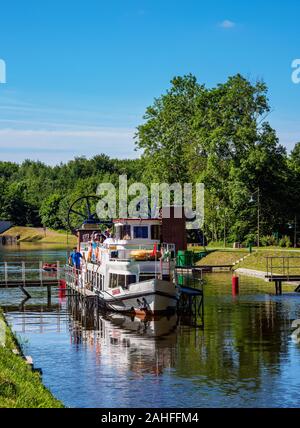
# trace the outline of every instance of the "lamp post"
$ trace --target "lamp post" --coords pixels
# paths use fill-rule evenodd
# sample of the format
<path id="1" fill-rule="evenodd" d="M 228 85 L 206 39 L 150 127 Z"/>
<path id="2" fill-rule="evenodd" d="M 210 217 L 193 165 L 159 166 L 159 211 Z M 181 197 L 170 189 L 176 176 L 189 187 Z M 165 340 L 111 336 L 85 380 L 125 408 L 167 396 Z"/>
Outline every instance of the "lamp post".
<path id="1" fill-rule="evenodd" d="M 258 189 L 254 192 L 252 194 L 250 200 L 251 203 L 254 202 L 254 198 L 253 198 L 256 193 L 257 195 L 257 246 L 259 249 L 260 245 L 260 189 L 258 186 Z"/>

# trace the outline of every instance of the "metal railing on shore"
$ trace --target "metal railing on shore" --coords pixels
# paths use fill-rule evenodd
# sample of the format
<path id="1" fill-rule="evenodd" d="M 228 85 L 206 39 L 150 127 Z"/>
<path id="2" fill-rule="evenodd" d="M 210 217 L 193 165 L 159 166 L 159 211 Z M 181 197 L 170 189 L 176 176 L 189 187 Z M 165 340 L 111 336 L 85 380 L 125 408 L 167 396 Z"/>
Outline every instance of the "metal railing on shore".
<path id="1" fill-rule="evenodd" d="M 12 262 L 8 261 L 0 262 L 0 284 L 7 286 L 12 283 L 19 283 L 24 285 L 31 282 L 39 283 L 42 287 L 44 283 L 48 283 L 51 281 L 57 281 L 57 282 L 61 279 L 63 272 L 64 268 L 61 268 L 60 261 L 53 262 L 52 267 L 47 270 L 43 261 L 34 261 L 14 261 Z"/>
<path id="2" fill-rule="evenodd" d="M 300 277 L 300 256 L 270 256 L 266 258 L 266 263 L 267 277 L 271 279 L 274 278 L 283 277 L 288 280 L 293 279 L 296 277 Z"/>

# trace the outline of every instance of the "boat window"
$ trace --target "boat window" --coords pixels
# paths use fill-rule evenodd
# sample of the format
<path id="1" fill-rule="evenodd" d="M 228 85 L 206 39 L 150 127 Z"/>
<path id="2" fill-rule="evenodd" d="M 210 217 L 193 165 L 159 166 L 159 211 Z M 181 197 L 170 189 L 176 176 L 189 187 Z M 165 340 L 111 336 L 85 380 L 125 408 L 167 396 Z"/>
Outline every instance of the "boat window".
<path id="1" fill-rule="evenodd" d="M 120 287 L 127 288 L 130 284 L 135 283 L 136 283 L 136 275 L 126 275 L 114 274 L 110 274 L 110 280 L 109 287 L 112 288 Z"/>
<path id="2" fill-rule="evenodd" d="M 118 275 L 118 285 L 119 287 L 123 287 L 124 288 L 126 284 L 125 279 L 125 275 Z"/>
<path id="3" fill-rule="evenodd" d="M 134 238 L 140 238 L 147 239 L 148 237 L 148 227 L 146 226 L 134 226 Z"/>
<path id="4" fill-rule="evenodd" d="M 127 275 L 126 278 L 126 284 L 127 286 L 131 284 L 136 283 L 136 275 Z"/>
<path id="5" fill-rule="evenodd" d="M 109 288 L 116 288 L 118 285 L 118 275 L 116 274 L 110 274 L 110 277 Z"/>
<path id="6" fill-rule="evenodd" d="M 130 239 L 131 237 L 131 226 L 129 225 L 123 225 L 121 226 L 116 226 L 115 231 L 116 229 L 116 239 Z"/>
<path id="7" fill-rule="evenodd" d="M 160 240 L 161 236 L 161 229 L 160 225 L 151 225 L 151 239 L 154 240 Z"/>
<path id="8" fill-rule="evenodd" d="M 118 251 L 116 250 L 112 251 L 111 252 L 111 259 L 117 259 L 118 257 Z"/>
<path id="9" fill-rule="evenodd" d="M 141 282 L 146 281 L 151 279 L 155 279 L 155 274 L 147 274 L 149 275 L 145 274 L 146 275 L 140 274 L 140 280 Z"/>

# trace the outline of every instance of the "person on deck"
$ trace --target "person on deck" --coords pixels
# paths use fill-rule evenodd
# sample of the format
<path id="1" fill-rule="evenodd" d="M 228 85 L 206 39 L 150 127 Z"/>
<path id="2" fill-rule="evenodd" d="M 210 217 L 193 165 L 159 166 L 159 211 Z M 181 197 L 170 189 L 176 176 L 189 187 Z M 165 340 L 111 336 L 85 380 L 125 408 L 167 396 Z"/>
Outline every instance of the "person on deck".
<path id="1" fill-rule="evenodd" d="M 71 260 L 75 269 L 78 270 L 80 270 L 81 264 L 81 258 L 83 257 L 81 253 L 79 251 L 78 252 L 76 246 L 75 248 L 74 246 L 73 251 L 70 255 Z"/>
<path id="2" fill-rule="evenodd" d="M 111 237 L 111 234 L 110 229 L 107 228 L 104 233 L 104 234 L 106 238 L 106 239 Z"/>

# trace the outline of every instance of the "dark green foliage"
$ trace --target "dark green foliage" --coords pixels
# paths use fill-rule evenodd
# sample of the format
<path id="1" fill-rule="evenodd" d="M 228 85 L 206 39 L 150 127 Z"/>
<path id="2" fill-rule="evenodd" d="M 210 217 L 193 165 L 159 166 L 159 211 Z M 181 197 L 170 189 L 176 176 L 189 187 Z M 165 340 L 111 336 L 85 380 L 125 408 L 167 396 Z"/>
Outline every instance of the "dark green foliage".
<path id="1" fill-rule="evenodd" d="M 111 159 L 107 156 L 102 154 L 89 159 L 83 157 L 77 158 L 67 163 L 52 167 L 39 162 L 27 160 L 20 165 L 7 162 L 0 162 L 0 219 L 12 221 L 15 225 L 26 226 L 44 226 L 55 229 L 66 229 L 66 219 L 69 206 L 78 198 L 85 195 L 95 195 L 97 187 L 101 182 L 111 182 L 118 186 L 119 175 L 127 174 L 129 182 L 140 181 L 144 169 L 140 168 L 141 160 L 126 160 Z"/>

